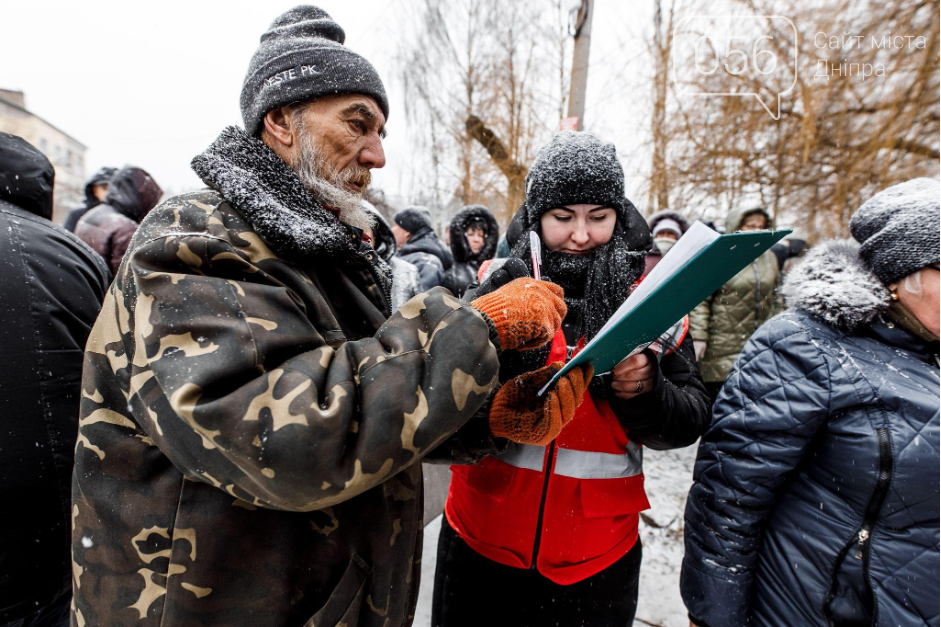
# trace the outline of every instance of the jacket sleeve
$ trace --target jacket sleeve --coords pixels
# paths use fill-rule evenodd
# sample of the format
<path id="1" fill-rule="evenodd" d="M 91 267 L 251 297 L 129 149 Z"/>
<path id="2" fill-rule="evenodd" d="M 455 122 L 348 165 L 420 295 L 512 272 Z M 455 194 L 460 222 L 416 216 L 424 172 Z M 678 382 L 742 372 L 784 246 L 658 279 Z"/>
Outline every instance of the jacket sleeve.
<path id="1" fill-rule="evenodd" d="M 694 443 L 708 427 L 711 413 L 709 398 L 706 391 L 695 360 L 692 337 L 687 333 L 677 350 L 663 357 L 660 361 L 653 390 L 626 400 L 619 399 L 610 388 L 610 379 L 606 380 L 609 404 L 632 440 L 654 450 L 664 450 L 688 446 Z"/>
<path id="2" fill-rule="evenodd" d="M 713 423 L 700 445 L 685 514 L 685 554 L 681 578 L 681 590 L 684 602 L 697 623 L 715 627 L 738 627 L 746 624 L 753 579 L 766 522 L 779 496 L 779 491 L 801 462 L 813 438 L 830 416 L 831 369 L 828 359 L 801 325 L 785 315 L 765 325 L 749 340 L 716 401 Z"/>
<path id="3" fill-rule="evenodd" d="M 497 455 L 506 451 L 509 441 L 503 438 L 497 437 L 492 434 L 489 423 L 489 415 L 493 394 L 462 427 L 448 438 L 423 460 L 427 463 L 454 465 L 470 465 L 478 463 L 489 455 Z"/>
<path id="4" fill-rule="evenodd" d="M 715 295 L 713 294 L 695 308 L 689 315 L 689 323 L 690 321 L 689 333 L 694 341 L 700 341 L 709 342 L 709 322 L 711 314 L 712 303 Z"/>
<path id="5" fill-rule="evenodd" d="M 427 291 L 444 284 L 445 280 L 445 274 L 442 263 L 435 257 L 431 255 L 427 255 L 427 259 L 423 260 L 420 264 L 416 264 L 418 268 L 421 287 L 423 291 Z"/>
<path id="6" fill-rule="evenodd" d="M 379 484 L 420 459 L 466 422 L 489 396 L 499 369 L 497 344 L 483 315 L 439 289 L 417 296 L 403 306 L 371 337 L 329 345 L 323 337 L 335 330 L 314 328 L 299 297 L 253 262 L 227 241 L 203 236 L 170 236 L 144 243 L 134 251 L 123 280 L 133 280 L 137 294 L 127 305 L 133 325 L 131 392 L 135 418 L 165 454 L 188 477 L 224 489 L 232 495 L 264 507 L 295 511 L 315 510 L 345 501 Z M 152 377 L 158 385 L 143 388 Z"/>
<path id="7" fill-rule="evenodd" d="M 128 221 L 124 223 L 112 234 L 110 242 L 110 253 L 108 261 L 113 276 L 117 276 L 119 268 L 133 237 L 137 231 L 138 225 Z"/>

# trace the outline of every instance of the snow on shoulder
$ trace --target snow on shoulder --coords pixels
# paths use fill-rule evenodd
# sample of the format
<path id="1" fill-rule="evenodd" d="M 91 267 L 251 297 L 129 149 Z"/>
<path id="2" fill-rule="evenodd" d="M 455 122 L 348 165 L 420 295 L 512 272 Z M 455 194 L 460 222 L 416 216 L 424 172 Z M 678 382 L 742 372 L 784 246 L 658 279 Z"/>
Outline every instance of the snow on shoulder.
<path id="1" fill-rule="evenodd" d="M 804 311 L 835 327 L 851 332 L 868 323 L 887 310 L 890 303 L 889 291 L 874 274 L 863 265 L 858 253 L 859 245 L 852 240 L 827 240 L 811 250 L 802 262 L 790 272 L 784 282 L 783 293 L 788 307 Z"/>

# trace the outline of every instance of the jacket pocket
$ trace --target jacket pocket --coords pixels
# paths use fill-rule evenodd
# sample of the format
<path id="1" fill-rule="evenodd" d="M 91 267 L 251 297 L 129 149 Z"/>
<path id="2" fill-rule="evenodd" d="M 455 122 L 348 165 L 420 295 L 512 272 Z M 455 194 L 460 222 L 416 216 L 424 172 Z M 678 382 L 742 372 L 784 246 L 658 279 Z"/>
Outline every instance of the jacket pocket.
<path id="1" fill-rule="evenodd" d="M 636 514 L 649 508 L 649 504 L 643 488 L 643 475 L 620 479 L 583 479 L 579 481 L 579 487 L 580 499 L 583 513 L 586 518 L 613 518 L 632 514 Z"/>
<path id="2" fill-rule="evenodd" d="M 354 555 L 344 573 L 324 606 L 305 623 L 305 627 L 335 627 L 340 624 L 353 626 L 358 624 L 360 612 L 363 603 L 366 585 L 370 569 L 359 556 Z"/>

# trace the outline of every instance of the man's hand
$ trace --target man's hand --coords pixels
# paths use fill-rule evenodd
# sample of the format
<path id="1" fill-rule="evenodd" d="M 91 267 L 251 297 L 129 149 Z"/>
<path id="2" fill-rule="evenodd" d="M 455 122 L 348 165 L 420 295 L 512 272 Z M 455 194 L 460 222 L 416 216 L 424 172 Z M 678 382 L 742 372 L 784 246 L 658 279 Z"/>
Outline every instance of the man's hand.
<path id="1" fill-rule="evenodd" d="M 694 347 L 695 357 L 697 362 L 701 363 L 704 357 L 707 347 L 707 342 L 698 340 L 694 340 Z"/>
<path id="2" fill-rule="evenodd" d="M 558 331 L 567 311 L 564 301 L 562 288 L 552 283 L 528 278 L 518 278 L 493 292 L 472 300 L 471 305 L 483 313 L 493 322 L 499 336 L 502 350 L 525 350 L 539 348 L 551 340 Z"/>
<path id="3" fill-rule="evenodd" d="M 575 411 L 582 401 L 593 373 L 591 366 L 575 367 L 559 380 L 554 388 L 542 397 L 537 396 L 538 392 L 562 366 L 559 362 L 535 371 L 526 373 L 507 382 L 497 393 L 491 405 L 489 420 L 491 431 L 494 436 L 506 438 L 519 443 L 545 446 L 557 437 L 563 428 L 575 416 Z"/>
<path id="4" fill-rule="evenodd" d="M 612 379 L 611 386 L 616 396 L 624 400 L 628 400 L 653 389 L 657 370 L 657 364 L 645 351 L 624 360 L 616 366 L 612 372 Z"/>

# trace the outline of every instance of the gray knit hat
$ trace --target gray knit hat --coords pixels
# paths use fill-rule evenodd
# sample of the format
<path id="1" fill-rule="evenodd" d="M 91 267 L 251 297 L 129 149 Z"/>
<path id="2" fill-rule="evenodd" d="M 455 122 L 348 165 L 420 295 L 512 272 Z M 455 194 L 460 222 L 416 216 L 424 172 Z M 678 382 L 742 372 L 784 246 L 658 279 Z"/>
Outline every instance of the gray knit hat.
<path id="1" fill-rule="evenodd" d="M 941 182 L 928 178 L 918 178 L 886 189 L 872 197 L 855 212 L 850 221 L 850 231 L 854 238 L 861 243 L 860 256 L 883 284 L 888 285 L 929 265 L 938 263 L 941 256 L 941 237 L 939 233 L 941 214 Z"/>
<path id="2" fill-rule="evenodd" d="M 401 210 L 393 216 L 393 221 L 400 227 L 407 232 L 415 234 L 424 229 L 432 229 L 432 224 L 431 215 L 429 210 L 422 206 L 413 206 Z"/>
<path id="3" fill-rule="evenodd" d="M 388 100 L 382 82 L 373 66 L 364 58 L 342 45 L 345 40 L 345 32 L 326 12 L 316 6 L 302 5 L 289 10 L 277 18 L 262 36 L 260 45 L 252 59 L 242 87 L 240 104 L 245 130 L 251 135 L 259 136 L 266 113 L 280 106 L 335 94 L 362 94 L 374 98 L 387 119 L 389 114 Z"/>
<path id="4" fill-rule="evenodd" d="M 624 173 L 613 144 L 606 142 L 587 132 L 564 131 L 555 135 L 550 142 L 539 151 L 526 178 L 527 224 L 535 224 L 543 214 L 554 208 L 574 204 L 597 204 L 621 210 L 624 194 Z"/>

